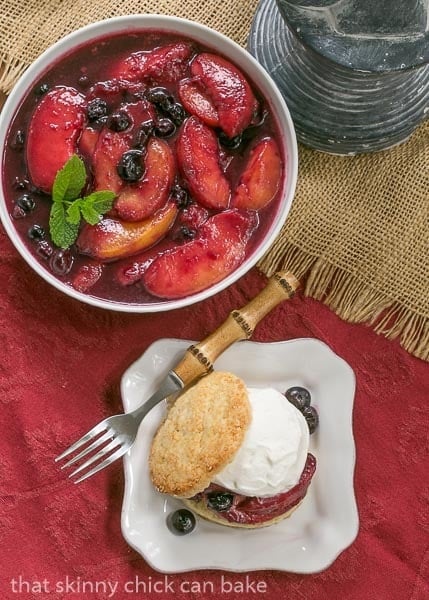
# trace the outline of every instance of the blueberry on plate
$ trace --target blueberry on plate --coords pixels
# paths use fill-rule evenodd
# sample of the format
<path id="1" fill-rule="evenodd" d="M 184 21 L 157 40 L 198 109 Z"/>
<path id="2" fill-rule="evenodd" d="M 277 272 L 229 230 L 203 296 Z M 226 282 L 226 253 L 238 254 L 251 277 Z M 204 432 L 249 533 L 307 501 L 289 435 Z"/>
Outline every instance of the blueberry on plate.
<path id="1" fill-rule="evenodd" d="M 186 509 L 178 509 L 168 515 L 167 520 L 167 525 L 172 532 L 177 535 L 185 535 L 191 533 L 194 529 L 196 524 L 196 520 L 194 514 L 190 511 Z"/>
<path id="2" fill-rule="evenodd" d="M 319 419 L 318 414 L 316 410 L 313 406 L 306 406 L 301 411 L 307 422 L 309 429 L 310 434 L 314 433 L 317 428 L 319 423 Z"/>
<path id="3" fill-rule="evenodd" d="M 222 512 L 227 511 L 231 507 L 233 500 L 233 495 L 229 493 L 221 492 L 212 492 L 208 494 L 207 499 L 208 507 L 218 512 Z"/>
<path id="4" fill-rule="evenodd" d="M 288 401 L 294 405 L 298 410 L 302 411 L 305 407 L 309 407 L 311 402 L 311 394 L 306 388 L 298 386 L 294 386 L 286 390 L 284 394 Z"/>

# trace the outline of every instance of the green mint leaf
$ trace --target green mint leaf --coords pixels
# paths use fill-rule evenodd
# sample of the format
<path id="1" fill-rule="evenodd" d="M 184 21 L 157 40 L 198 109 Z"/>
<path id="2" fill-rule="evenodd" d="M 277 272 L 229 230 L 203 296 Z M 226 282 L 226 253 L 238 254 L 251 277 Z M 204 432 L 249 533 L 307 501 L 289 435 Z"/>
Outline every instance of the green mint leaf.
<path id="1" fill-rule="evenodd" d="M 66 219 L 68 223 L 75 225 L 79 225 L 81 218 L 81 205 L 82 199 L 77 199 L 69 205 L 66 211 L 67 216 Z"/>
<path id="2" fill-rule="evenodd" d="M 110 191 L 97 191 L 83 198 L 79 197 L 82 190 L 85 185 L 87 176 L 84 163 L 77 155 L 73 155 L 57 173 L 54 182 L 52 194 L 52 202 L 49 224 L 52 241 L 59 247 L 66 249 L 75 242 L 78 236 L 80 223 L 82 218 L 91 225 L 96 225 L 101 219 L 103 214 L 111 209 L 116 195 Z"/>
<path id="3" fill-rule="evenodd" d="M 80 209 L 82 216 L 85 220 L 87 222 L 92 225 L 96 225 L 101 219 L 103 214 L 112 208 L 113 202 L 115 195 L 112 191 L 97 191 L 87 196 L 80 201 Z"/>
<path id="4" fill-rule="evenodd" d="M 115 197 L 115 193 L 110 191 L 97 191 L 85 197 L 85 202 L 89 204 L 100 214 L 104 214 L 112 208 Z"/>
<path id="5" fill-rule="evenodd" d="M 90 205 L 92 204 L 82 203 L 81 207 L 81 211 L 82 215 L 86 222 L 90 224 L 91 225 L 96 225 L 101 219 L 101 214 Z"/>
<path id="6" fill-rule="evenodd" d="M 86 171 L 84 163 L 77 155 L 73 155 L 57 173 L 54 181 L 52 195 L 54 203 L 74 200 L 79 197 L 80 193 L 86 182 Z"/>
<path id="7" fill-rule="evenodd" d="M 52 240 L 56 246 L 65 249 L 72 245 L 77 238 L 79 226 L 68 222 L 67 219 L 65 206 L 60 202 L 53 202 L 50 213 L 49 226 Z"/>

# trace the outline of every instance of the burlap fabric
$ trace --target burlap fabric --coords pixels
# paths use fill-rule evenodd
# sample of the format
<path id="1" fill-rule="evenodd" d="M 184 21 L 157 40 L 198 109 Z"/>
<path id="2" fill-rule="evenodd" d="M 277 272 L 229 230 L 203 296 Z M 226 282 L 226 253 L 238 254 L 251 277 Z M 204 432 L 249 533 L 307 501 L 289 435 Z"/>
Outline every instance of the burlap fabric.
<path id="1" fill-rule="evenodd" d="M 419 128 L 407 143 L 385 152 L 355 157 L 335 157 L 300 147 L 300 167 L 298 189 L 291 213 L 284 228 L 272 248 L 260 263 L 260 268 L 269 275 L 280 266 L 287 266 L 306 281 L 305 293 L 327 303 L 343 318 L 353 322 L 370 321 L 378 331 L 390 337 L 400 337 L 401 343 L 408 351 L 429 361 L 429 122 Z M 0 0 L 0 59 L 3 64 L 0 89 L 7 93 L 25 68 L 49 45 L 68 32 L 90 22 L 116 15 L 153 12 L 180 16 L 199 21 L 222 32 L 244 45 L 258 0 L 227 0 L 222 2 L 194 0 L 98 0 L 92 3 L 85 0 Z"/>

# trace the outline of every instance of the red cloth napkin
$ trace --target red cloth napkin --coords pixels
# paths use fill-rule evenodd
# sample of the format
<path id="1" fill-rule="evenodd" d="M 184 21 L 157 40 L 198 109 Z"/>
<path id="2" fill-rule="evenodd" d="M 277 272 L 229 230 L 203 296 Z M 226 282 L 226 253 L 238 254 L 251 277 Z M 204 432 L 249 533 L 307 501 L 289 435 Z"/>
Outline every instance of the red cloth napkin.
<path id="1" fill-rule="evenodd" d="M 2 231 L 0 235 L 0 386 L 1 425 L 0 440 L 0 599 L 9 600 L 20 598 L 82 599 L 91 597 L 125 600 L 135 598 L 257 598 L 297 600 L 427 600 L 429 596 L 429 530 L 428 427 L 429 366 L 409 355 L 396 344 L 374 334 L 369 327 L 344 323 L 322 304 L 300 296 L 277 307 L 258 327 L 253 339 L 267 342 L 308 336 L 323 340 L 352 366 L 358 379 L 353 421 L 357 452 L 355 487 L 360 518 L 360 532 L 355 542 L 324 572 L 306 576 L 270 571 L 245 574 L 205 571 L 165 576 L 152 570 L 123 540 L 119 526 L 124 481 L 121 461 L 76 487 L 55 466 L 52 458 L 99 420 L 122 409 L 119 391 L 121 374 L 155 340 L 166 337 L 201 339 L 221 323 L 231 309 L 241 306 L 263 288 L 266 279 L 255 270 L 212 299 L 178 311 L 146 315 L 128 315 L 91 308 L 62 295 L 33 273 L 17 254 Z M 92 594 L 82 587 L 84 583 L 111 582 L 116 588 Z M 213 582 L 213 591 L 203 588 L 205 582 Z"/>

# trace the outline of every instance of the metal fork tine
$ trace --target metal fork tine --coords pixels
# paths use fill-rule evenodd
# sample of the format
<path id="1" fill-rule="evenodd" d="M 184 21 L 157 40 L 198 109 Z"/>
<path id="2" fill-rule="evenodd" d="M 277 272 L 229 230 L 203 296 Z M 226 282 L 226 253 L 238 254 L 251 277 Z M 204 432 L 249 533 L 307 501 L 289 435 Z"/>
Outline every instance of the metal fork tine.
<path id="1" fill-rule="evenodd" d="M 105 429 L 105 425 L 104 421 L 94 427 L 78 440 L 74 443 L 62 453 L 54 459 L 56 463 L 61 460 L 79 448 L 94 437 L 100 433 Z"/>
<path id="2" fill-rule="evenodd" d="M 116 452 L 111 455 L 105 460 L 84 475 L 73 482 L 77 484 L 82 481 L 108 466 L 127 452 L 128 447 L 124 446 L 120 446 Z"/>
<path id="3" fill-rule="evenodd" d="M 88 446 L 82 451 L 67 462 L 61 465 L 61 469 L 67 468 L 81 459 L 89 453 L 97 448 L 109 439 L 113 439 L 114 433 L 110 430 L 109 430 L 101 436 L 96 439 L 93 443 Z"/>
<path id="4" fill-rule="evenodd" d="M 100 458 L 101 458 L 111 451 L 117 448 L 118 444 L 120 445 L 118 438 L 114 438 L 110 443 L 105 446 L 97 453 L 80 466 L 68 476 L 71 478 L 77 474 L 81 471 L 85 469 L 95 462 Z"/>

